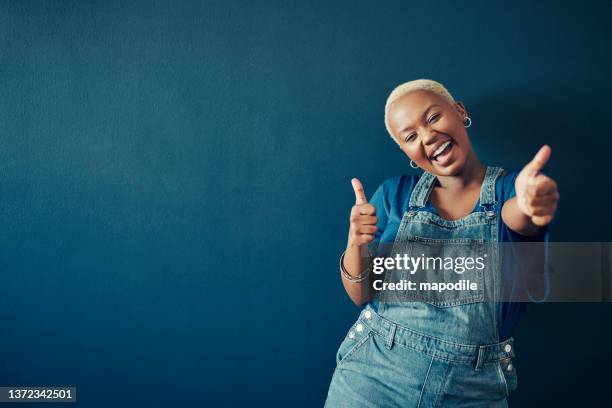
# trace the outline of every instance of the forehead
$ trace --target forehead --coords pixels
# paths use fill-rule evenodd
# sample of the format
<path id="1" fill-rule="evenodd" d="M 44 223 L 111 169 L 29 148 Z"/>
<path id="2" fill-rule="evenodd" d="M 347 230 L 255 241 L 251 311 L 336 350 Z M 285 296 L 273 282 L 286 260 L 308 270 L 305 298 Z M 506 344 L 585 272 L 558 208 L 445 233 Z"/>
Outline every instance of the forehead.
<path id="1" fill-rule="evenodd" d="M 432 92 L 424 90 L 414 91 L 402 96 L 393 102 L 388 112 L 389 123 L 392 128 L 397 129 L 401 129 L 407 126 L 410 126 L 417 122 L 420 117 L 430 105 L 435 104 L 445 108 L 451 105 L 441 96 Z"/>

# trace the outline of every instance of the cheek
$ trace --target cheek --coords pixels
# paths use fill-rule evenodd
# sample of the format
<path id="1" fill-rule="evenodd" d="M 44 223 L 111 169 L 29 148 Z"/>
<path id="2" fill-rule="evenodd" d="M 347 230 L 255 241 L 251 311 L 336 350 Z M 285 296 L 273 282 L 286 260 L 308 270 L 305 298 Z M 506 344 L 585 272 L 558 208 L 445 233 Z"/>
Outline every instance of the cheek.
<path id="1" fill-rule="evenodd" d="M 460 150 L 470 145 L 466 129 L 462 123 L 448 119 L 440 122 L 437 130 L 448 135 L 453 138 L 456 143 L 456 147 Z"/>
<path id="2" fill-rule="evenodd" d="M 421 145 L 417 144 L 412 146 L 410 145 L 406 145 L 401 148 L 408 157 L 416 162 L 427 160 L 427 158 L 423 150 Z"/>
<path id="3" fill-rule="evenodd" d="M 453 118 L 449 118 L 449 115 L 445 115 L 445 117 L 441 119 L 438 123 L 440 130 L 446 133 L 452 134 L 455 137 L 461 138 L 461 134 L 464 128 L 462 124 L 458 121 Z"/>
<path id="4" fill-rule="evenodd" d="M 462 130 L 457 130 L 459 131 L 455 133 L 455 137 L 457 144 L 458 150 L 460 150 L 464 152 L 471 149 L 471 144 L 467 135 L 466 131 L 464 129 L 460 129 Z"/>

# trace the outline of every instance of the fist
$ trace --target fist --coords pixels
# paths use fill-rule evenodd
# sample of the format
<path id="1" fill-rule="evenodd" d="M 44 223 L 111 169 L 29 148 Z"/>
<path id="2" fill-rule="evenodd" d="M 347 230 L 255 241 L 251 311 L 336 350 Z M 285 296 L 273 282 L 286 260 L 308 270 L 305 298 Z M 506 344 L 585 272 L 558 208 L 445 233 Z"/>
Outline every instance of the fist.
<path id="1" fill-rule="evenodd" d="M 362 184 L 356 177 L 351 180 L 355 195 L 355 205 L 352 207 L 350 215 L 350 222 L 348 244 L 349 247 L 359 246 L 370 243 L 374 238 L 374 236 L 377 231 L 377 226 L 376 208 L 372 205 L 368 203 L 365 194 Z"/>
<path id="2" fill-rule="evenodd" d="M 541 173 L 541 170 L 550 158 L 551 154 L 551 148 L 545 144 L 538 152 L 531 161 L 520 172 L 515 181 L 515 188 L 518 207 L 525 214 L 530 217 L 533 224 L 540 226 L 545 226 L 551 222 L 557 209 L 557 204 L 560 197 L 557 188 L 557 183 L 551 178 Z"/>

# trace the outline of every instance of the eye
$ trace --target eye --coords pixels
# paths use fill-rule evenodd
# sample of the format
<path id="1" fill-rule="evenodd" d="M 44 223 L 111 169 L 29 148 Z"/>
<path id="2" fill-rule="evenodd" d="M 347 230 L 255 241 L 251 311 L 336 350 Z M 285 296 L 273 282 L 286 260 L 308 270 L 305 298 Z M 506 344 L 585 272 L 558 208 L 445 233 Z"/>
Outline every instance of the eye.
<path id="1" fill-rule="evenodd" d="M 430 123 L 437 121 L 438 119 L 441 115 L 440 113 L 435 113 L 437 114 L 432 115 L 429 120 L 429 124 Z"/>
<path id="2" fill-rule="evenodd" d="M 416 133 L 413 133 L 409 135 L 405 138 L 405 142 L 407 143 L 415 139 L 413 138 L 416 138 Z"/>

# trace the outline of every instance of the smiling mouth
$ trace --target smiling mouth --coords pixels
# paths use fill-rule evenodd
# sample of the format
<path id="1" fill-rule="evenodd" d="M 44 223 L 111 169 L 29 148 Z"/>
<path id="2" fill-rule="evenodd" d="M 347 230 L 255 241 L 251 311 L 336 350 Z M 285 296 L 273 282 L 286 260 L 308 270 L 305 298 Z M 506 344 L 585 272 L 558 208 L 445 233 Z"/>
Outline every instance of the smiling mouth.
<path id="1" fill-rule="evenodd" d="M 438 159 L 444 156 L 448 153 L 449 153 L 452 148 L 453 144 L 451 140 L 449 140 L 436 149 L 429 159 L 432 161 L 438 161 Z"/>

